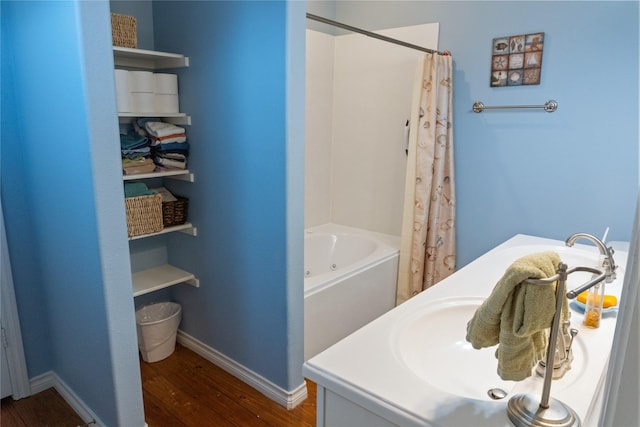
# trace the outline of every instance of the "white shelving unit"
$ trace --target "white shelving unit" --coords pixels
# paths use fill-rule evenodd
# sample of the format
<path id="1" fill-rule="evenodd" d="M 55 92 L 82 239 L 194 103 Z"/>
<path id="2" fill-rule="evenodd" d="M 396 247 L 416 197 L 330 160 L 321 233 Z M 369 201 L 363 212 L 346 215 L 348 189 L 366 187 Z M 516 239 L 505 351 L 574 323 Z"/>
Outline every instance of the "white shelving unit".
<path id="1" fill-rule="evenodd" d="M 153 71 L 167 69 L 189 67 L 189 58 L 180 54 L 119 47 L 114 47 L 114 65 L 119 68 L 134 70 L 140 69 Z M 132 274 L 133 290 L 133 296 L 136 297 L 181 283 L 185 283 L 198 288 L 200 283 L 193 273 L 188 272 L 168 264 L 165 264 Z M 163 178 L 176 179 L 191 182 L 195 181 L 194 175 L 188 170 L 162 170 L 149 173 L 134 175 L 123 175 L 123 181 Z M 118 113 L 120 122 L 130 121 L 137 117 L 161 117 L 164 121 L 178 125 L 191 125 L 191 117 L 184 113 L 166 114 L 143 112 Z M 174 232 L 179 232 L 197 236 L 197 230 L 190 222 L 184 224 L 165 228 L 159 232 L 131 237 L 129 240 L 134 240 L 152 237 Z"/>
<path id="2" fill-rule="evenodd" d="M 171 123 L 177 125 L 191 125 L 191 117 L 184 113 L 162 113 L 161 116 L 165 122 Z M 120 122 L 129 122 L 135 118 L 140 117 L 159 117 L 159 113 L 143 112 L 119 112 L 118 114 Z"/>
<path id="3" fill-rule="evenodd" d="M 165 177 L 168 178 L 182 180 L 192 182 L 196 181 L 194 175 L 187 169 L 183 170 L 172 170 L 156 171 L 148 173 L 143 174 L 127 175 L 123 175 L 123 181 L 134 180 L 161 178 Z"/>
<path id="4" fill-rule="evenodd" d="M 153 233 L 148 234 L 129 237 L 129 240 L 136 240 L 149 237 L 175 232 L 180 232 L 194 236 L 197 236 L 197 228 L 190 223 L 186 222 L 183 224 L 164 228 L 161 231 Z"/>
<path id="5" fill-rule="evenodd" d="M 181 283 L 186 283 L 198 288 L 200 285 L 199 280 L 195 278 L 194 274 L 180 269 L 168 264 L 167 264 L 132 274 L 133 287 L 133 297 L 142 295 Z"/>
<path id="6" fill-rule="evenodd" d="M 181 54 L 163 52 L 140 49 L 120 47 L 114 46 L 114 64 L 116 67 L 131 68 L 149 70 L 158 70 L 174 68 L 183 68 L 189 66 L 189 58 Z"/>

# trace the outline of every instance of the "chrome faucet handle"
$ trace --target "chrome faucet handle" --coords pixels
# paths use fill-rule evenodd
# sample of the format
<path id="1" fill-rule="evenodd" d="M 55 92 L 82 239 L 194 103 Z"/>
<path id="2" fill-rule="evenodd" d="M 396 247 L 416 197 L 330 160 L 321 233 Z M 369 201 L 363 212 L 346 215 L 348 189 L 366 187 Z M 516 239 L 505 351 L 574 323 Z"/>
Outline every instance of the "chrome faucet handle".
<path id="1" fill-rule="evenodd" d="M 561 326 L 561 330 L 558 333 L 556 341 L 556 346 L 553 359 L 552 373 L 552 377 L 554 380 L 562 378 L 566 372 L 570 370 L 573 359 L 573 355 L 571 350 L 573 339 L 578 332 L 578 330 L 570 327 L 570 321 L 564 321 Z M 536 372 L 539 376 L 544 377 L 547 365 L 545 360 L 540 360 L 536 367 Z"/>
<path id="2" fill-rule="evenodd" d="M 605 269 L 607 273 L 607 283 L 609 283 L 616 279 L 616 272 L 617 266 L 614 260 L 613 255 L 616 251 L 611 247 L 607 247 L 607 255 L 603 262 Z"/>
<path id="3" fill-rule="evenodd" d="M 566 350 L 566 358 L 569 359 L 572 349 L 572 344 L 576 335 L 577 335 L 579 331 L 577 329 L 573 328 L 569 329 L 570 339 L 568 346 Z"/>

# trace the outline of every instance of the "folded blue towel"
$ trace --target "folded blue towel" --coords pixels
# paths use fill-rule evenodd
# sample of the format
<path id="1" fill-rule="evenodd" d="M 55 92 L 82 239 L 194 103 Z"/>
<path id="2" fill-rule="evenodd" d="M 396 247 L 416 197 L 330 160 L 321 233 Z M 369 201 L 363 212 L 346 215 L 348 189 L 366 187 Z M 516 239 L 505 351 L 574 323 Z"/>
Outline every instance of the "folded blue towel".
<path id="1" fill-rule="evenodd" d="M 150 149 L 149 147 L 142 147 L 144 148 L 134 149 L 130 150 L 126 149 L 121 150 L 121 157 L 124 158 L 133 159 L 139 157 L 149 157 L 151 156 Z"/>
<path id="2" fill-rule="evenodd" d="M 184 154 L 185 151 L 188 152 L 190 147 L 188 142 L 176 142 L 172 143 L 162 144 L 152 147 L 157 152 L 167 153 L 168 152 L 179 152 Z"/>
<path id="3" fill-rule="evenodd" d="M 135 149 L 144 147 L 150 145 L 150 140 L 146 137 L 138 135 L 126 134 L 121 134 L 120 139 L 121 149 Z"/>

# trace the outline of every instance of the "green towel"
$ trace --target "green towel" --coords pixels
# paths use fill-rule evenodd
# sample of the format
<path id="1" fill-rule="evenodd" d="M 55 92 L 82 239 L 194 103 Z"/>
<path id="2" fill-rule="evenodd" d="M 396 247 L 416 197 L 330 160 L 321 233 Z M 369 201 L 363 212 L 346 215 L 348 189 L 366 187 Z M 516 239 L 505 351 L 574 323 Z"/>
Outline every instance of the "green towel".
<path id="1" fill-rule="evenodd" d="M 128 182 L 124 184 L 125 197 L 136 197 L 156 194 L 157 192 L 148 188 L 146 184 L 142 182 Z"/>
<path id="2" fill-rule="evenodd" d="M 522 283 L 527 278 L 541 279 L 555 275 L 561 259 L 557 253 L 549 251 L 529 255 L 516 260 L 505 272 L 489 296 L 476 311 L 472 319 L 468 322 L 466 339 L 477 349 L 498 345 L 496 352 L 498 363 L 497 373 L 502 379 L 518 381 L 530 377 L 532 368 L 546 355 L 548 329 L 551 325 L 555 310 L 555 284 L 541 285 Z M 569 314 L 567 298 L 564 298 L 561 320 L 568 319 Z"/>

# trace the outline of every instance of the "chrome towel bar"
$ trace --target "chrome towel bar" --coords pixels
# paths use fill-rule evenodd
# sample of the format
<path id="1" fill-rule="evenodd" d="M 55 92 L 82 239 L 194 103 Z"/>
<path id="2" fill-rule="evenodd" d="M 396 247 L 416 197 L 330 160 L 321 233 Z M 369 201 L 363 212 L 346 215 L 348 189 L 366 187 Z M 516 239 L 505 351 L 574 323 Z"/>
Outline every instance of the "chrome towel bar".
<path id="1" fill-rule="evenodd" d="M 479 113 L 485 110 L 492 109 L 526 109 L 539 108 L 543 109 L 547 112 L 553 112 L 557 110 L 558 105 L 557 101 L 553 100 L 549 100 L 543 105 L 524 105 L 502 106 L 486 106 L 480 101 L 475 102 L 472 107 L 474 112 Z"/>

